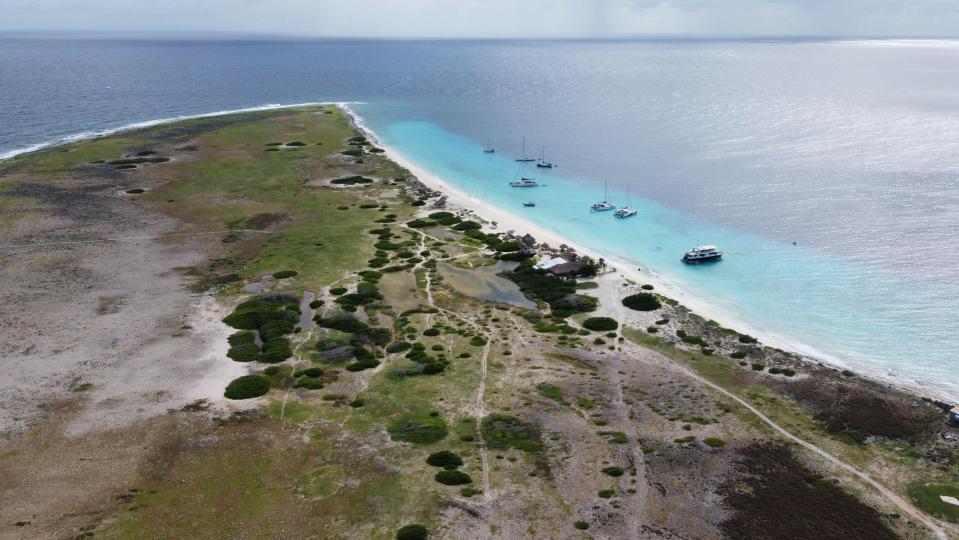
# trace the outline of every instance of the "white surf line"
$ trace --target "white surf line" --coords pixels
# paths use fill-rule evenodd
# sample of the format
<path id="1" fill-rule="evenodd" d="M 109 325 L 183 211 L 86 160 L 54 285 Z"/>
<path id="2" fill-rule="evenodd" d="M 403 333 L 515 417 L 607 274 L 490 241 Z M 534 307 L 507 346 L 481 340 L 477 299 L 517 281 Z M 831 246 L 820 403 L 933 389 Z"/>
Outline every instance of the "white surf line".
<path id="1" fill-rule="evenodd" d="M 939 540 L 948 540 L 948 536 L 943 529 L 930 518 L 901 497 L 862 471 L 834 456 L 821 448 L 798 437 L 778 424 L 752 405 L 735 394 L 699 375 L 688 368 L 660 354 L 679 371 L 688 377 L 717 391 L 740 404 L 777 432 L 791 441 L 822 457 L 834 465 L 854 475 L 875 489 L 882 495 L 901 510 L 930 529 Z"/>
<path id="2" fill-rule="evenodd" d="M 209 118 L 246 113 L 320 106 L 329 105 L 335 105 L 339 107 L 346 107 L 351 103 L 359 102 L 307 102 L 296 104 L 267 104 L 258 106 L 190 115 L 162 118 L 127 124 L 123 126 L 95 131 L 85 131 L 57 138 L 0 154 L 0 161 L 10 159 L 20 155 L 71 143 L 97 139 L 109 136 L 137 130 L 189 120 Z"/>
<path id="3" fill-rule="evenodd" d="M 234 229 L 230 230 L 193 233 L 173 233 L 161 235 L 132 236 L 122 237 L 115 237 L 87 240 L 82 240 L 18 244 L 0 245 L 0 249 L 12 249 L 26 247 L 47 247 L 61 245 L 90 244 L 136 240 L 161 240 L 166 238 L 187 237 L 225 234 L 232 232 L 244 232 L 262 234 L 271 234 L 270 231 L 239 229 Z"/>

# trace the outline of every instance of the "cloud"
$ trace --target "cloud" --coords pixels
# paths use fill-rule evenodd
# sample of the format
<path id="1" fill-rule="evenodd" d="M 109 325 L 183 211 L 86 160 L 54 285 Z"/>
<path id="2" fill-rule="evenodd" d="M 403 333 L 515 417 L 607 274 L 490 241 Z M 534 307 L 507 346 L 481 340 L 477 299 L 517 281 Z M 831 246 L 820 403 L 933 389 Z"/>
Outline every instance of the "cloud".
<path id="1" fill-rule="evenodd" d="M 3 28 L 17 30 L 111 31 L 218 31 L 319 36 L 404 37 L 543 37 L 561 36 L 600 37 L 631 35 L 752 36 L 787 35 L 893 35 L 938 36 L 955 34 L 959 24 L 959 3 L 955 0 L 366 0 L 169 0 L 153 4 L 115 0 L 5 0 Z"/>

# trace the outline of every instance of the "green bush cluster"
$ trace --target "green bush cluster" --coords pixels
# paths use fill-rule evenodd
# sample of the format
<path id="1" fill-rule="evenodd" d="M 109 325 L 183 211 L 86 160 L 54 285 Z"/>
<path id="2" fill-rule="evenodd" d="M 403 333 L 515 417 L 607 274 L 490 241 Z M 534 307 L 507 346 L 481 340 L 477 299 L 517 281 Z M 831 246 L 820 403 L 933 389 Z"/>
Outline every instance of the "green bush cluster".
<path id="1" fill-rule="evenodd" d="M 236 400 L 248 399 L 264 395 L 269 391 L 271 385 L 269 379 L 261 375 L 246 375 L 235 379 L 225 388 L 224 396 L 229 399 Z"/>
<path id="2" fill-rule="evenodd" d="M 438 482 L 445 485 L 463 485 L 472 483 L 472 479 L 469 474 L 463 472 L 458 470 L 442 470 L 435 474 L 434 479 Z"/>
<path id="3" fill-rule="evenodd" d="M 398 529 L 396 536 L 396 540 L 427 540 L 428 536 L 428 529 L 424 526 L 420 524 L 410 524 Z"/>
<path id="4" fill-rule="evenodd" d="M 417 218 L 407 222 L 406 225 L 411 228 L 423 228 L 435 226 L 437 225 L 437 222 L 430 220 Z"/>
<path id="5" fill-rule="evenodd" d="M 428 456 L 426 462 L 430 465 L 436 467 L 441 467 L 445 469 L 455 469 L 463 465 L 463 461 L 460 456 L 450 451 L 445 450 L 432 453 Z"/>
<path id="6" fill-rule="evenodd" d="M 606 467 L 601 470 L 606 475 L 613 477 L 618 477 L 622 476 L 625 472 L 623 468 L 615 466 L 609 466 L 611 467 Z"/>
<path id="7" fill-rule="evenodd" d="M 231 347 L 226 355 L 232 359 L 243 362 L 258 361 L 269 363 L 281 362 L 292 356 L 292 349 L 286 335 L 292 333 L 300 313 L 297 298 L 291 295 L 264 295 L 242 303 L 229 315 L 224 319 L 224 323 L 247 332 L 238 332 L 230 336 L 229 340 Z M 253 330 L 258 331 L 263 347 L 257 347 Z"/>
<path id="8" fill-rule="evenodd" d="M 631 309 L 639 311 L 653 311 L 661 308 L 661 304 L 658 298 L 653 293 L 643 292 L 630 295 L 622 299 L 623 305 Z"/>
<path id="9" fill-rule="evenodd" d="M 582 326 L 587 329 L 594 331 L 612 331 L 618 329 L 618 323 L 615 319 L 608 317 L 590 317 L 583 321 Z"/>
<path id="10" fill-rule="evenodd" d="M 283 270 L 272 273 L 272 277 L 276 279 L 283 279 L 296 276 L 299 272 L 292 270 Z"/>
<path id="11" fill-rule="evenodd" d="M 365 323 L 348 314 L 338 314 L 328 317 L 323 317 L 318 315 L 313 319 L 319 326 L 340 331 L 346 333 L 355 333 L 369 330 L 370 327 Z"/>
<path id="12" fill-rule="evenodd" d="M 463 231 L 468 231 L 479 230 L 482 228 L 481 224 L 475 221 L 468 220 L 462 221 L 452 227 L 454 230 Z"/>

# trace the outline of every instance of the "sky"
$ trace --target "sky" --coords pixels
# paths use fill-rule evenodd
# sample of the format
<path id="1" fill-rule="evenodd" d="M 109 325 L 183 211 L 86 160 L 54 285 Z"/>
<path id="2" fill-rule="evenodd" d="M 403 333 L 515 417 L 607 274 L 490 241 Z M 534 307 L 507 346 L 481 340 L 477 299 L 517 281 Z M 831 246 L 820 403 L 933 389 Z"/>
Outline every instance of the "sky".
<path id="1" fill-rule="evenodd" d="M 0 29 L 9 31 L 110 32 L 228 32 L 232 33 L 301 36 L 406 38 L 425 37 L 583 37 L 658 36 L 836 36 L 949 37 L 959 35 L 959 0 L 165 0 L 158 2 L 119 0 L 0 0 Z"/>

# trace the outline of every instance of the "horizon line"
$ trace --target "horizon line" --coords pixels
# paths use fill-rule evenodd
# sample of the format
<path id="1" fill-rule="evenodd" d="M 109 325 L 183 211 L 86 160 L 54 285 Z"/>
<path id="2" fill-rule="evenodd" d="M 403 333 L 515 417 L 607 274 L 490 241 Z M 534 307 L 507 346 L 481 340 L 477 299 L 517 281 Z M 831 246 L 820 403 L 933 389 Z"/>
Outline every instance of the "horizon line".
<path id="1" fill-rule="evenodd" d="M 764 41 L 783 40 L 830 41 L 863 40 L 885 41 L 896 40 L 959 40 L 959 35 L 926 35 L 830 34 L 671 34 L 666 33 L 620 34 L 600 36 L 583 35 L 501 36 L 494 35 L 484 36 L 377 36 L 355 35 L 320 35 L 208 30 L 193 31 L 173 30 L 66 30 L 54 29 L 40 30 L 34 29 L 28 30 L 0 28 L 0 38 L 16 37 L 22 39 L 119 39 L 132 41 L 161 39 L 204 40 L 297 41 L 600 41 Z"/>

